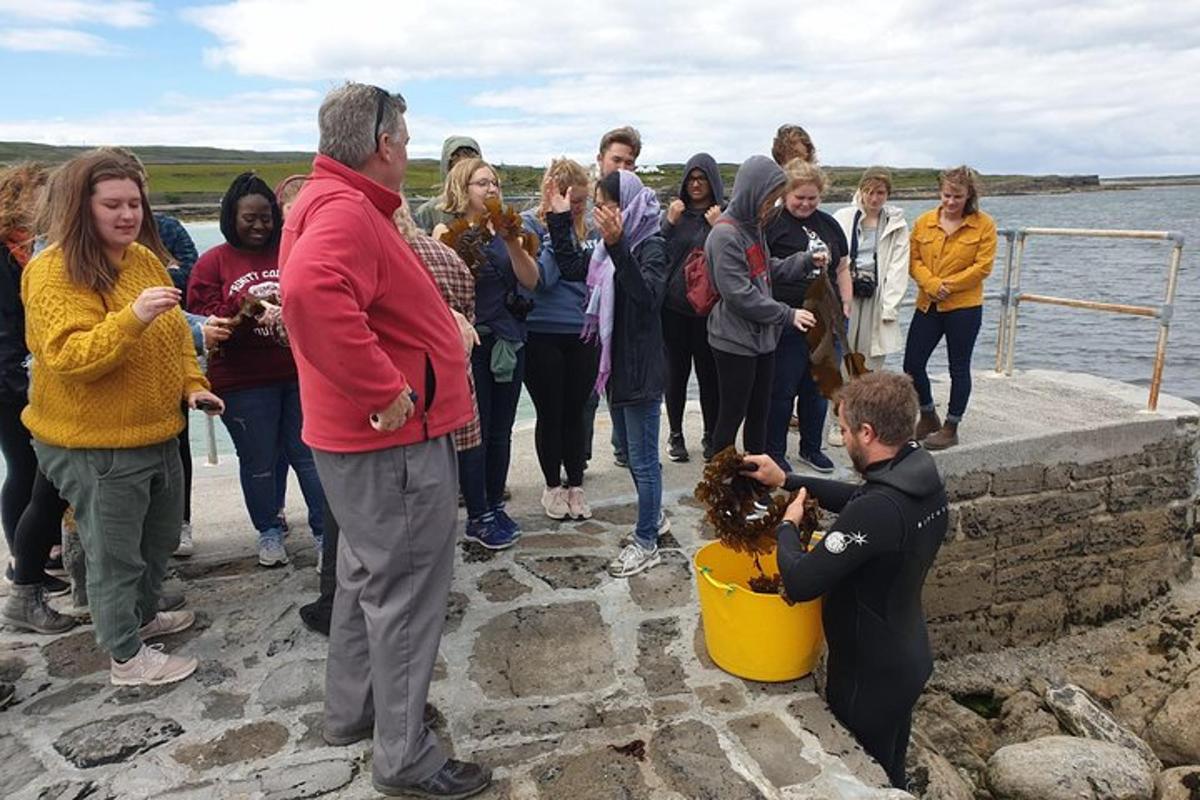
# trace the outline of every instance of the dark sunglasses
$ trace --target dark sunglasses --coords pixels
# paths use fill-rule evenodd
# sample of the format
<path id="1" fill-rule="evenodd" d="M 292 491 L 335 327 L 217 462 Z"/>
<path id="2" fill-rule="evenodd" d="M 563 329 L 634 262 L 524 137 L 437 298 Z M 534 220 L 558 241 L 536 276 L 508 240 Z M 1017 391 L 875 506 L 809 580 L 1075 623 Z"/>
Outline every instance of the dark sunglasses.
<path id="1" fill-rule="evenodd" d="M 398 93 L 392 94 L 377 86 L 372 86 L 377 99 L 374 132 L 374 139 L 377 143 L 379 138 L 387 101 L 390 97 L 395 99 L 403 106 L 407 106 L 403 96 Z"/>

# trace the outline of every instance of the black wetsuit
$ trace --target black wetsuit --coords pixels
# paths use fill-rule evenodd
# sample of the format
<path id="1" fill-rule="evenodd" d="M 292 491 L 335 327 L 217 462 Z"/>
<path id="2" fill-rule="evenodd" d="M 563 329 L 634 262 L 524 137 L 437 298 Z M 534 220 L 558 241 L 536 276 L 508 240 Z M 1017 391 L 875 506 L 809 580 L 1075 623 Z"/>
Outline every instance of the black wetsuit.
<path id="1" fill-rule="evenodd" d="M 893 459 L 868 466 L 863 485 L 789 475 L 784 487 L 793 490 L 803 487 L 826 509 L 840 514 L 829 532 L 811 554 L 800 551 L 798 530 L 786 521 L 779 530 L 778 562 L 788 596 L 799 602 L 824 595 L 823 626 L 829 649 L 827 699 L 833 713 L 856 737 L 865 750 L 882 765 L 894 786 L 905 788 L 905 760 L 914 706 L 932 671 L 932 656 L 921 601 L 922 584 L 948 529 L 948 508 L 944 485 L 930 454 L 911 441 Z"/>

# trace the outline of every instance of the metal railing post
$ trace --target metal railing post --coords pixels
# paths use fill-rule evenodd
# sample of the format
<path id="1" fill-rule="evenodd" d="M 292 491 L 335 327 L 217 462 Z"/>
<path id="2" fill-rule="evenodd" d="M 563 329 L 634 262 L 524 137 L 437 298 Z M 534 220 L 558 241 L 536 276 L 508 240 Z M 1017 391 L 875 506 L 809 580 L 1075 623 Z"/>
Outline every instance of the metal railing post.
<path id="1" fill-rule="evenodd" d="M 1020 297 L 1021 276 L 1026 238 L 1026 229 L 1019 229 L 1016 233 L 1016 250 L 1013 267 L 1008 309 L 1007 333 L 1008 337 L 1005 369 L 1005 373 L 1008 377 L 1012 376 L 1013 369 L 1018 316 Z"/>
<path id="2" fill-rule="evenodd" d="M 1165 362 L 1168 335 L 1174 308 L 1174 299 L 1182 257 L 1183 239 L 1182 235 L 1172 233 L 1171 237 L 1175 242 L 1171 255 L 1166 290 L 1162 307 L 1159 317 L 1159 330 L 1147 409 L 1156 412 Z"/>
<path id="3" fill-rule="evenodd" d="M 995 369 L 995 373 L 1001 373 L 1003 368 L 1003 360 L 1004 344 L 1007 333 L 1007 318 L 1009 306 L 1012 301 L 1011 280 L 1015 231 L 1011 230 L 1002 231 L 1006 241 L 1006 249 L 1001 300 L 1002 309 L 997 339 Z"/>

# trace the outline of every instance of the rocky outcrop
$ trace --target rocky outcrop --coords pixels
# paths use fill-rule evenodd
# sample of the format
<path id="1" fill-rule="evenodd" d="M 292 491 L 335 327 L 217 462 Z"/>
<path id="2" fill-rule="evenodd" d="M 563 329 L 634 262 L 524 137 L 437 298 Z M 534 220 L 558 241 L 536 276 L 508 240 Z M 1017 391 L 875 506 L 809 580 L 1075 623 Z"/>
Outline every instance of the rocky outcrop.
<path id="1" fill-rule="evenodd" d="M 1200 765 L 1171 768 L 1162 772 L 1157 776 L 1155 784 L 1155 800 L 1200 800 Z"/>
<path id="2" fill-rule="evenodd" d="M 1190 675 L 1184 684 L 1169 696 L 1161 709 L 1151 720 L 1149 726 L 1149 736 L 1152 745 L 1164 762 L 1173 765 L 1200 764 L 1200 669 Z"/>
<path id="3" fill-rule="evenodd" d="M 1136 751 L 1149 766 L 1156 770 L 1161 769 L 1162 765 L 1152 749 L 1142 740 L 1096 703 L 1086 691 L 1072 684 L 1050 686 L 1045 693 L 1045 699 L 1064 729 L 1075 736 L 1109 742 Z"/>
<path id="4" fill-rule="evenodd" d="M 1153 800 L 1155 773 L 1135 752 L 1111 743 L 1074 737 L 1056 736 L 1001 748 L 989 760 L 987 768 L 988 787 L 998 800 Z"/>

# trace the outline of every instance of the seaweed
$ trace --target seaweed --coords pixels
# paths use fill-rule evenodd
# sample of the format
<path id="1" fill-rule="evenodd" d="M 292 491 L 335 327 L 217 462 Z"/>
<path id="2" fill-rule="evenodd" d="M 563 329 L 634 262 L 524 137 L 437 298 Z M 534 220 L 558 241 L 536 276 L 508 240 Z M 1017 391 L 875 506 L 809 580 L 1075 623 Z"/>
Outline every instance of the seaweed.
<path id="1" fill-rule="evenodd" d="M 238 311 L 230 320 L 228 328 L 232 331 L 236 331 L 248 323 L 252 325 L 256 323 L 258 318 L 265 309 L 263 301 L 258 298 L 248 296 L 243 298 Z M 215 356 L 220 355 L 222 343 L 218 342 L 215 346 L 209 349 L 206 354 L 207 358 L 211 360 Z M 273 299 L 278 302 L 277 298 Z"/>
<path id="2" fill-rule="evenodd" d="M 843 385 L 843 363 L 847 374 L 852 379 L 868 373 L 864 356 L 860 353 L 850 351 L 844 331 L 846 323 L 841 304 L 822 268 L 822 277 L 812 282 L 806 291 L 803 307 L 811 312 L 816 318 L 816 322 L 805 334 L 810 353 L 810 370 L 821 396 L 833 401 L 837 392 Z M 837 355 L 839 351 L 845 354 L 840 363 Z"/>
<path id="3" fill-rule="evenodd" d="M 526 229 L 522 217 L 511 205 L 505 206 L 495 197 L 485 200 L 486 214 L 473 222 L 462 216 L 453 220 L 439 238 L 441 242 L 450 247 L 462 258 L 474 277 L 478 278 L 479 269 L 486 260 L 486 248 L 497 234 L 505 239 L 517 238 L 522 248 L 533 257 L 537 257 L 540 240 L 533 232 Z"/>

